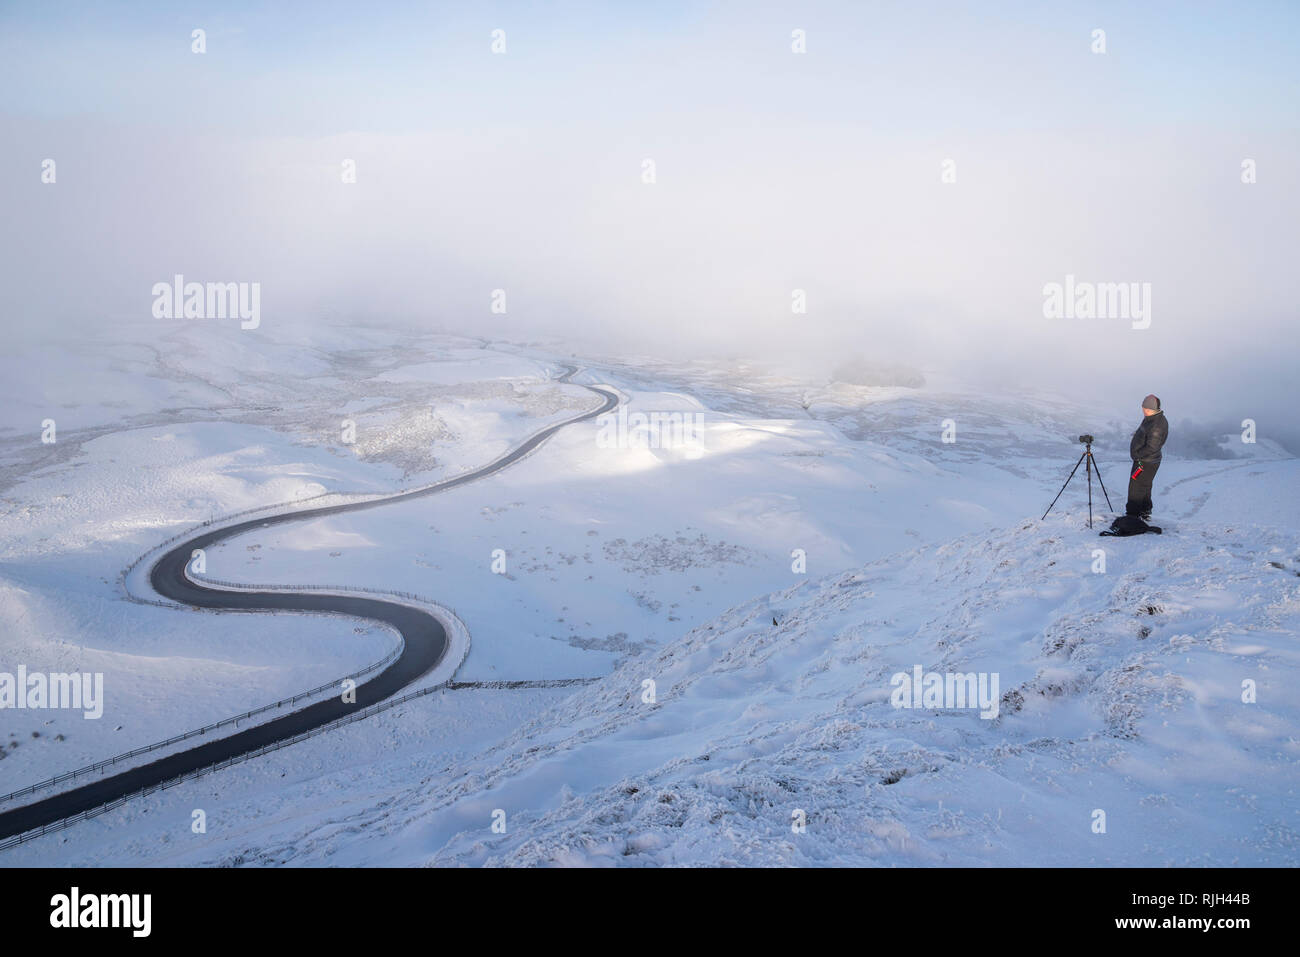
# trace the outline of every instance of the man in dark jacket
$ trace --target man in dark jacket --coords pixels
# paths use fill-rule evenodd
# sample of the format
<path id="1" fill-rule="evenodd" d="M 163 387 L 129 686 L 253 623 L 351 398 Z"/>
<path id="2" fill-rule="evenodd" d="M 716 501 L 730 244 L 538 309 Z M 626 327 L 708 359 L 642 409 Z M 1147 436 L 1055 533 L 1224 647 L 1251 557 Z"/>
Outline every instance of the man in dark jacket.
<path id="1" fill-rule="evenodd" d="M 1126 514 L 1140 517 L 1144 522 L 1149 518 L 1153 507 L 1151 497 L 1153 481 L 1161 461 L 1161 450 L 1168 437 L 1168 425 L 1158 397 L 1153 394 L 1145 397 L 1142 403 L 1144 419 L 1132 437 L 1130 451 L 1133 462 L 1128 490 Z"/>

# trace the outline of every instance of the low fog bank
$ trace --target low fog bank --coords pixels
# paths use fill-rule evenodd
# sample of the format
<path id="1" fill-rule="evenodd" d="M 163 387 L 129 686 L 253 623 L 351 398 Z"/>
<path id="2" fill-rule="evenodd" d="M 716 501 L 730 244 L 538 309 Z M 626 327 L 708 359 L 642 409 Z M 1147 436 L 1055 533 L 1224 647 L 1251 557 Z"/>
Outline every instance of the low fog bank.
<path id="1" fill-rule="evenodd" d="M 1197 17 L 1118 6 L 1099 11 L 1114 45 L 1102 56 L 1091 51 L 1092 14 L 944 11 L 829 3 L 806 8 L 807 53 L 792 53 L 790 11 L 782 5 L 744 4 L 601 12 L 562 4 L 553 11 L 339 10 L 329 28 L 272 10 L 232 8 L 204 55 L 190 53 L 188 24 L 142 8 L 135 23 L 89 7 L 70 23 L 43 9 L 12 10 L 0 38 L 0 72 L 11 94 L 0 118 L 0 190 L 7 228 L 0 232 L 1 330 L 11 342 L 31 329 L 67 342 L 152 321 L 153 286 L 174 280 L 259 285 L 260 328 L 247 332 L 208 318 L 220 335 L 278 336 L 293 327 L 393 325 L 499 339 L 555 338 L 592 353 L 757 359 L 820 382 L 851 361 L 1026 397 L 1051 391 L 1130 415 L 1148 391 L 1162 395 L 1172 420 L 1258 424 L 1260 431 L 1299 451 L 1294 366 L 1300 343 L 1292 284 L 1300 209 L 1294 10 L 1207 8 Z M 1048 289 L 1076 285 L 1132 289 L 1134 315 L 1053 316 Z M 510 53 L 493 56 L 487 39 L 498 15 L 509 21 Z"/>
<path id="2" fill-rule="evenodd" d="M 503 130 L 473 139 L 363 136 L 236 143 L 185 134 L 153 135 L 88 123 L 78 126 L 8 118 L 12 140 L 40 145 L 0 157 L 11 228 L 0 239 L 7 293 L 4 329 L 36 328 L 74 341 L 80 331 L 151 320 L 152 286 L 182 274 L 187 281 L 259 283 L 263 327 L 385 323 L 492 338 L 558 337 L 594 352 L 629 351 L 669 357 L 747 357 L 820 381 L 849 360 L 942 373 L 979 388 L 1026 394 L 1042 388 L 1130 412 L 1147 392 L 1159 393 L 1173 415 L 1237 423 L 1246 418 L 1296 451 L 1294 357 L 1300 350 L 1294 307 L 1280 282 L 1293 266 L 1297 185 L 1238 183 L 1229 152 L 1211 143 L 1149 144 L 1160 172 L 1116 180 L 1118 157 L 1075 149 L 1066 139 L 1036 146 L 1051 162 L 1012 172 L 990 158 L 965 165 L 957 184 L 941 185 L 934 156 L 840 131 L 823 133 L 796 158 L 788 148 L 746 149 L 747 138 L 683 142 L 662 150 L 660 181 L 641 183 L 635 145 L 612 151 L 586 143 L 585 166 L 575 167 L 571 142 L 558 159 L 537 142 L 519 156 L 503 148 Z M 1044 316 L 1044 287 L 1070 276 L 1086 281 L 1148 284 L 1142 317 L 1052 318 Z M 58 184 L 40 183 L 33 155 L 58 155 Z M 358 183 L 337 182 L 340 157 L 358 157 Z M 1272 167 L 1300 154 L 1286 137 L 1276 137 Z M 886 145 L 896 148 L 865 177 L 860 165 Z M 739 172 L 723 160 L 736 154 L 751 157 Z M 1007 141 L 997 155 L 1015 155 L 1017 144 Z"/>

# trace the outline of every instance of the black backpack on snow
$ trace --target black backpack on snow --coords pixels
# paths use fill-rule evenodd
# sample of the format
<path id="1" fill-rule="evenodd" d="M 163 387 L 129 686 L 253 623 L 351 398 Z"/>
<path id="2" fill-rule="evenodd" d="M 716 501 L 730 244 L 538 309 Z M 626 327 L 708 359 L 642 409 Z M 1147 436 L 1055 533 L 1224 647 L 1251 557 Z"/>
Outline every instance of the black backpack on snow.
<path id="1" fill-rule="evenodd" d="M 1101 532 L 1101 536 L 1114 536 L 1123 537 L 1148 533 L 1162 534 L 1162 528 L 1150 525 L 1137 516 L 1123 515 L 1114 519 L 1109 529 Z"/>

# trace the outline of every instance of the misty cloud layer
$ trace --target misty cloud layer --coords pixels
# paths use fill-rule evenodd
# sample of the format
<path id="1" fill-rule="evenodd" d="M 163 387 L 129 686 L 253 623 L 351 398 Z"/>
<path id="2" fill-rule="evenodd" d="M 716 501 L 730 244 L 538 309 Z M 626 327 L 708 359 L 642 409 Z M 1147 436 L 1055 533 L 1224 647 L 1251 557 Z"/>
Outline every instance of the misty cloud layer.
<path id="1" fill-rule="evenodd" d="M 1231 423 L 1249 415 L 1295 442 L 1295 268 L 1300 207 L 1295 10 L 1286 6 L 1136 14 L 1120 6 L 1047 12 L 1028 5 L 981 17 L 944 6 L 892 6 L 874 15 L 855 3 L 804 8 L 686 5 L 636 13 L 574 4 L 541 11 L 508 5 L 456 12 L 413 6 L 401 16 L 314 6 L 276 15 L 232 6 L 210 24 L 207 53 L 191 54 L 189 34 L 207 12 L 78 16 L 9 9 L 0 21 L 3 234 L 4 324 L 69 337 L 149 318 L 151 286 L 178 273 L 199 281 L 260 282 L 263 325 L 384 321 L 496 338 L 560 336 L 580 350 L 759 357 L 822 378 L 847 355 L 941 371 L 975 384 L 1072 392 L 1130 413 L 1150 390 L 1179 412 Z M 1043 286 L 1069 277 L 1088 282 L 1151 284 L 1151 327 L 1136 330 L 1124 319 L 1045 319 Z M 1093 28 L 1107 29 L 1108 53 L 1088 51 Z M 506 30 L 508 53 L 490 53 L 491 30 Z M 807 54 L 790 52 L 792 29 L 807 30 Z M 489 311 L 492 289 L 507 291 L 507 314 Z M 43 159 L 57 160 L 57 183 L 40 182 Z M 341 183 L 341 163 L 356 160 L 357 182 Z M 1258 182 L 1241 182 L 1243 160 L 1256 162 Z M 791 312 L 792 291 L 806 292 L 807 313 Z M 654 160 L 656 182 L 642 182 L 644 160 Z M 940 181 L 948 159 L 957 181 Z"/>

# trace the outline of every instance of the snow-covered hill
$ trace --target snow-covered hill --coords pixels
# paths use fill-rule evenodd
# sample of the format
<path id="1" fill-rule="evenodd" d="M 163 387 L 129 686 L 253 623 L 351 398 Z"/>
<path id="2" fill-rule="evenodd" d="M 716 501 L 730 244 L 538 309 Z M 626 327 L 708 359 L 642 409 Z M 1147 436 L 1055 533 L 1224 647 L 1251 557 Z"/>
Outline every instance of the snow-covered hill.
<path id="1" fill-rule="evenodd" d="M 621 388 L 632 410 L 686 410 L 704 415 L 698 439 L 682 449 L 602 448 L 596 422 L 563 431 L 535 455 L 487 481 L 399 506 L 256 532 L 212 551 L 210 573 L 251 583 L 335 581 L 416 591 L 457 606 L 474 642 L 458 679 L 470 682 L 147 798 L 3 854 L 0 863 L 241 864 L 1297 864 L 1297 788 L 1300 601 L 1300 463 L 1271 441 L 1202 458 L 1170 455 L 1156 485 L 1160 537 L 1106 539 L 1087 529 L 1081 477 L 1045 523 L 1038 518 L 1080 452 L 1071 432 L 1095 427 L 1117 505 L 1123 495 L 1120 426 L 1062 400 L 1020 401 L 948 390 L 819 386 L 745 369 L 594 362 L 588 375 Z M 265 381 L 233 354 L 221 379 L 167 388 L 220 390 L 235 405 L 173 414 L 141 400 L 122 429 L 97 416 L 34 475 L 21 435 L 12 438 L 0 582 L 6 661 L 107 673 L 108 719 L 89 732 L 79 718 L 57 744 L 32 712 L 5 715 L 21 743 L 0 766 L 16 786 L 316 684 L 383 653 L 373 629 L 292 616 L 230 618 L 126 604 L 113 576 L 134 555 L 211 512 L 271 503 L 293 490 L 381 490 L 480 463 L 584 399 L 577 389 L 544 382 L 558 354 L 499 344 L 482 349 L 432 340 L 394 355 L 375 341 L 362 353 L 323 348 L 288 384 L 267 425 L 256 424 Z M 896 708 L 897 678 L 918 672 L 983 679 L 987 717 L 961 701 Z M 371 414 L 366 455 L 340 454 L 318 423 Z M 502 689 L 494 679 L 597 677 L 590 685 Z M 509 573 L 490 572 L 492 549 L 508 553 Z M 190 831 L 192 809 L 206 810 L 208 832 Z M 944 419 L 955 420 L 957 442 L 941 441 Z"/>
<path id="2" fill-rule="evenodd" d="M 432 863 L 881 864 L 1295 864 L 1300 857 L 1296 799 L 1300 662 L 1300 549 L 1294 535 L 1263 526 L 1189 525 L 1162 537 L 1099 540 L 1074 513 L 926 547 L 745 604 L 541 715 L 434 797 L 393 840 L 397 847 L 417 847 Z M 1000 678 L 999 714 L 988 720 L 975 709 L 895 707 L 891 677 L 920 667 L 927 672 L 992 673 Z M 513 812 L 508 834 L 493 837 L 479 825 L 487 803 Z M 1291 466 L 1272 475 L 1278 490 L 1298 476 Z M 645 679 L 656 683 L 656 703 L 642 701 Z M 1242 703 L 1245 682 L 1254 682 L 1256 701 Z M 1105 813 L 1105 833 L 1093 832 L 1098 809 Z M 1096 571 L 1098 547 L 1106 551 L 1105 571 Z"/>
<path id="3" fill-rule="evenodd" d="M 1300 854 L 1296 799 L 1300 662 L 1300 547 L 1291 531 L 1261 524 L 1180 522 L 1158 538 L 1099 539 L 1078 510 L 903 553 L 746 603 L 547 707 L 535 691 L 513 732 L 505 691 L 468 701 L 455 693 L 293 748 L 275 768 L 243 766 L 82 825 L 77 844 L 54 851 L 61 858 L 107 862 L 123 854 L 146 863 L 550 864 L 1039 865 L 1295 864 Z M 894 675 L 924 671 L 997 674 L 997 716 L 959 707 L 896 708 Z M 1252 472 L 1258 494 L 1267 499 L 1295 486 L 1297 465 L 1288 461 Z M 192 805 L 205 807 L 221 825 L 207 835 L 176 837 L 169 819 Z M 36 843 L 12 852 L 15 863 L 40 852 Z M 1192 498 L 1214 499 L 1212 481 Z"/>

